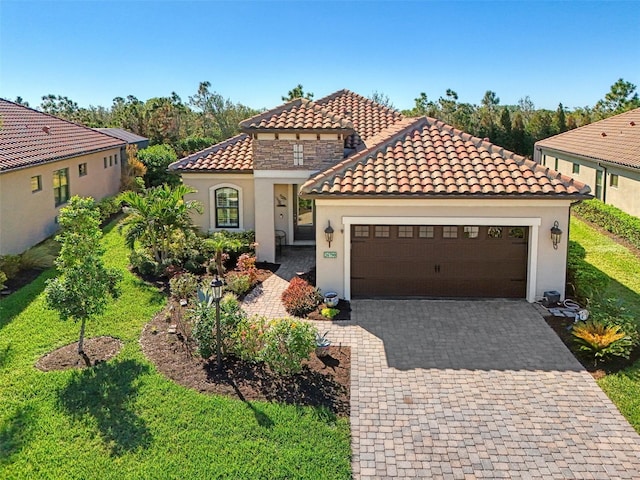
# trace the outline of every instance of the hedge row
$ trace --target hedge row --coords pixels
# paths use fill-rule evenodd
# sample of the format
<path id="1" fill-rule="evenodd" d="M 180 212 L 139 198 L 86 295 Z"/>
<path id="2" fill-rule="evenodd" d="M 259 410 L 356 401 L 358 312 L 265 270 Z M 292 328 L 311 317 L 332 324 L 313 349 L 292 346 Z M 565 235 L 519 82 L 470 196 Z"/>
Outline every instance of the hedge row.
<path id="1" fill-rule="evenodd" d="M 640 219 L 626 213 L 615 207 L 605 204 L 601 201 L 596 199 L 592 199 L 573 206 L 572 211 L 582 218 L 599 226 L 607 231 L 616 235 L 631 243 L 635 248 L 640 248 Z"/>

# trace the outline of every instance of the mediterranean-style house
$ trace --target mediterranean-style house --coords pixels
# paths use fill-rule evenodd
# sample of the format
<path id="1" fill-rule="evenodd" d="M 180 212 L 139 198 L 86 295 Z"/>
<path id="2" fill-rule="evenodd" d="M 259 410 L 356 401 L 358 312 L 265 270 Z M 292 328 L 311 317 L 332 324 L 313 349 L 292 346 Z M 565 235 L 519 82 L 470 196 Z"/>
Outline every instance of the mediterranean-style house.
<path id="1" fill-rule="evenodd" d="M 534 158 L 537 162 L 550 167 L 557 171 L 568 174 L 577 180 L 593 185 L 595 197 L 632 215 L 640 218 L 640 107 L 633 110 L 536 142 L 534 150 Z"/>
<path id="2" fill-rule="evenodd" d="M 342 297 L 513 297 L 536 301 L 548 290 L 564 293 L 569 211 L 572 203 L 590 197 L 587 185 L 429 117 L 407 118 L 400 113 L 345 89 L 318 100 L 297 99 L 241 122 L 241 134 L 176 162 L 169 167 L 181 174 L 184 182 L 199 191 L 189 197 L 204 203 L 204 214 L 194 219 L 204 231 L 255 229 L 258 259 L 273 262 L 279 245 L 316 245 L 316 285 L 323 291 L 335 291 Z M 551 231 L 565 231 L 552 239 Z"/>
<path id="3" fill-rule="evenodd" d="M 88 128 L 0 98 L 0 255 L 20 253 L 50 236 L 57 230 L 57 214 L 72 195 L 91 196 L 97 200 L 118 193 L 121 175 L 120 164 L 120 151 L 123 141 Z"/>

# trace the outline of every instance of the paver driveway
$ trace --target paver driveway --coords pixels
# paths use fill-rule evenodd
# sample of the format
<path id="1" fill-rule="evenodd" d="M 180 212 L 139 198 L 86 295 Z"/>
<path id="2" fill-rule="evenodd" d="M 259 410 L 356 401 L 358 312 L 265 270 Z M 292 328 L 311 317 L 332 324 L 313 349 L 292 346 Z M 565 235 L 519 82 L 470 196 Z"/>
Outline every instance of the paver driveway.
<path id="1" fill-rule="evenodd" d="M 567 479 L 590 478 L 640 478 L 640 438 L 590 376 L 573 357 L 532 306 L 523 301 L 421 301 L 362 300 L 353 302 L 352 322 L 332 324 L 330 334 L 334 340 L 352 345 L 352 404 L 351 411 L 353 468 L 354 478 L 554 478 Z"/>

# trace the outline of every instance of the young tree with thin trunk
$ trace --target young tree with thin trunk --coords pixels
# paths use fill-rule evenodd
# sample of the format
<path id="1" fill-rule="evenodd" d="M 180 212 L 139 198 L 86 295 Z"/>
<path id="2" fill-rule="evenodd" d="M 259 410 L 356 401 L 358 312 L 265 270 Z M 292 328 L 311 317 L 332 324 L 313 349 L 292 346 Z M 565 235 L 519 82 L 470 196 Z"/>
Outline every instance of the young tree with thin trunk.
<path id="1" fill-rule="evenodd" d="M 59 313 L 61 320 L 70 319 L 81 322 L 78 345 L 78 352 L 87 366 L 91 365 L 90 360 L 84 351 L 84 336 L 87 321 L 103 313 L 110 298 L 115 298 L 120 294 L 117 286 L 123 275 L 118 270 L 105 267 L 102 258 L 105 249 L 101 244 L 102 232 L 99 227 L 100 215 L 93 199 L 73 196 L 67 206 L 61 209 L 59 219 L 62 231 L 55 239 L 62 244 L 60 253 L 55 263 L 60 273 L 58 277 L 47 281 L 45 292 L 48 305 Z"/>

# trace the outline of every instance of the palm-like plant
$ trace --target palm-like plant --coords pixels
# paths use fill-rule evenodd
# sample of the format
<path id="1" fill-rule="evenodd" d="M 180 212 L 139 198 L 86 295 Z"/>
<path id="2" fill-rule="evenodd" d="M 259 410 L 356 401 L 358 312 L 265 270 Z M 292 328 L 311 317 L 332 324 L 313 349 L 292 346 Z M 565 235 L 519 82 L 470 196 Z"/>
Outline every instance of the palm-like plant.
<path id="1" fill-rule="evenodd" d="M 139 193 L 128 191 L 121 194 L 121 199 L 126 205 L 122 210 L 129 215 L 119 224 L 119 230 L 124 232 L 125 239 L 127 246 L 133 250 L 137 241 L 150 250 L 157 262 L 163 262 L 169 258 L 171 242 L 179 232 L 193 232 L 196 228 L 192 222 L 190 214 L 193 210 L 202 214 L 202 206 L 199 201 L 191 200 L 185 201 L 183 197 L 187 194 L 197 192 L 193 188 L 181 184 L 176 186 L 163 185 L 145 189 Z"/>

